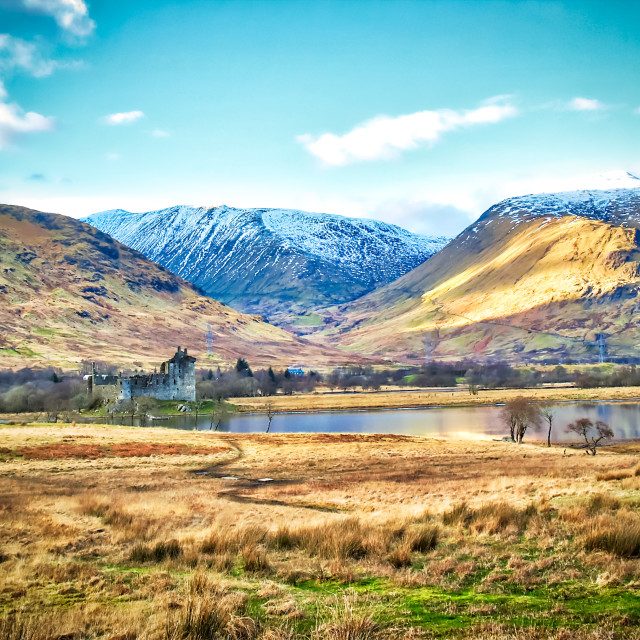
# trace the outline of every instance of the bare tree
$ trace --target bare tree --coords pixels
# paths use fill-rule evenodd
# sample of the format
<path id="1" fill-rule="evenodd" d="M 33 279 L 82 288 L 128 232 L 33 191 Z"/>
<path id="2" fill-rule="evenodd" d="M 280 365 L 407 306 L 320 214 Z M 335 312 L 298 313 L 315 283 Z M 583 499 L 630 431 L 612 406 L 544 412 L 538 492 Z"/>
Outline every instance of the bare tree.
<path id="1" fill-rule="evenodd" d="M 269 433 L 272 421 L 275 415 L 278 413 L 271 402 L 266 402 L 265 409 L 268 420 L 268 424 L 266 432 Z"/>
<path id="2" fill-rule="evenodd" d="M 187 403 L 188 407 L 193 411 L 194 415 L 194 429 L 197 429 L 198 418 L 201 412 L 205 405 L 205 400 L 200 399 Z"/>
<path id="3" fill-rule="evenodd" d="M 210 427 L 212 431 L 215 424 L 215 431 L 219 431 L 218 430 L 221 424 L 227 420 L 230 415 L 230 412 L 225 402 L 221 399 L 214 402 L 211 414 Z"/>
<path id="4" fill-rule="evenodd" d="M 64 408 L 64 403 L 60 397 L 50 396 L 45 401 L 45 406 L 47 421 L 52 423 L 56 423 L 59 415 Z"/>
<path id="5" fill-rule="evenodd" d="M 117 403 L 111 400 L 106 406 L 105 411 L 105 415 L 108 420 L 111 424 L 115 424 L 115 417 L 117 413 L 118 409 Z"/>
<path id="6" fill-rule="evenodd" d="M 595 424 L 587 418 L 583 418 L 575 421 L 567 426 L 567 432 L 576 434 L 584 438 L 586 445 L 586 454 L 595 456 L 597 452 L 597 448 L 600 442 L 604 440 L 608 440 L 614 437 L 612 429 L 605 423 L 598 420 Z"/>
<path id="7" fill-rule="evenodd" d="M 542 405 L 540 409 L 540 414 L 542 419 L 547 422 L 548 426 L 547 442 L 547 446 L 550 447 L 551 445 L 551 436 L 552 428 L 554 417 L 553 408 L 549 405 Z"/>
<path id="8" fill-rule="evenodd" d="M 340 382 L 340 373 L 336 370 L 335 370 L 329 374 L 326 379 L 327 385 L 333 393 L 334 389 L 339 386 Z"/>
<path id="9" fill-rule="evenodd" d="M 536 429 L 540 427 L 541 417 L 540 407 L 534 403 L 530 398 L 522 397 L 518 397 L 506 403 L 502 413 L 502 418 L 509 428 L 511 439 L 515 442 L 522 443 L 526 431 L 530 428 Z"/>

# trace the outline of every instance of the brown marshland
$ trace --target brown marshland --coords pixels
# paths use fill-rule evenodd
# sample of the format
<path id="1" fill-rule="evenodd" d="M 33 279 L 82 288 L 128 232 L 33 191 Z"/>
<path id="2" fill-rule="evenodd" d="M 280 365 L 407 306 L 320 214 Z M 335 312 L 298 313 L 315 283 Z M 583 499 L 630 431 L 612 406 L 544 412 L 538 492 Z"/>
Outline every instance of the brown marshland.
<path id="1" fill-rule="evenodd" d="M 444 440 L 388 435 L 207 434 L 159 429 L 57 424 L 0 426 L 0 636 L 11 638 L 416 638 L 421 637 L 500 638 L 638 638 L 638 585 L 640 581 L 640 446 L 632 444 L 608 448 L 592 459 L 577 451 L 483 440 Z"/>

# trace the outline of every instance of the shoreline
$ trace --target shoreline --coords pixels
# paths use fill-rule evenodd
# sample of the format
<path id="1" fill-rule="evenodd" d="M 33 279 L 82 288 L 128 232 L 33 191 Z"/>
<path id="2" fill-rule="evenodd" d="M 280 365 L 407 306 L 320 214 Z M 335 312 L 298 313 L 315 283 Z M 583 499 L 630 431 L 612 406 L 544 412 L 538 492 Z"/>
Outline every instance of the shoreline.
<path id="1" fill-rule="evenodd" d="M 436 391 L 432 390 L 410 391 L 389 391 L 371 392 L 302 394 L 290 396 L 270 396 L 246 398 L 229 398 L 229 402 L 238 408 L 238 412 L 243 414 L 258 413 L 266 413 L 269 406 L 277 413 L 313 413 L 326 412 L 448 408 L 459 408 L 483 406 L 498 406 L 518 396 L 530 397 L 535 402 L 569 403 L 578 402 L 640 401 L 640 387 L 613 387 L 590 389 L 581 389 L 573 387 L 554 387 L 550 388 L 516 389 L 502 389 L 480 390 L 477 395 L 470 395 L 465 391 Z"/>
<path id="2" fill-rule="evenodd" d="M 236 407 L 238 415 L 265 414 L 270 406 L 272 411 L 279 414 L 327 413 L 357 411 L 371 411 L 482 407 L 499 406 L 516 397 L 525 396 L 539 403 L 549 402 L 554 404 L 588 402 L 640 402 L 640 387 L 606 387 L 590 389 L 581 389 L 574 387 L 544 387 L 525 389 L 497 389 L 479 390 L 476 395 L 471 395 L 463 389 L 442 391 L 433 389 L 417 390 L 389 390 L 373 392 L 325 392 L 306 394 L 230 398 L 226 401 Z M 27 422 L 37 422 L 44 412 L 0 413 L 0 421 Z M 73 414 L 72 420 L 79 422 L 84 419 L 101 420 L 104 416 L 86 413 Z M 156 421 L 193 414 L 175 411 L 175 413 L 163 413 L 156 417 Z M 206 409 L 201 415 L 207 414 Z"/>

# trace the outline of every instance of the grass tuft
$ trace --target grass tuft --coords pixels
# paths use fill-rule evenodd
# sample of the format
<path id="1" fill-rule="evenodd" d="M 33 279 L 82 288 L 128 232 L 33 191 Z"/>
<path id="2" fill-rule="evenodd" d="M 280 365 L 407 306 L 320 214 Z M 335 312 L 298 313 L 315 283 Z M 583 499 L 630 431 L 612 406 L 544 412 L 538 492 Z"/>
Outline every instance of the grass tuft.
<path id="1" fill-rule="evenodd" d="M 183 553 L 180 545 L 175 539 L 167 542 L 159 542 L 152 546 L 141 543 L 137 543 L 133 548 L 130 554 L 129 559 L 133 562 L 138 562 L 142 563 L 151 562 L 160 563 L 167 559 L 176 559 Z"/>
<path id="2" fill-rule="evenodd" d="M 582 540 L 583 547 L 589 551 L 597 550 L 606 551 L 622 557 L 640 557 L 640 520 L 636 519 L 604 517 L 591 527 Z"/>

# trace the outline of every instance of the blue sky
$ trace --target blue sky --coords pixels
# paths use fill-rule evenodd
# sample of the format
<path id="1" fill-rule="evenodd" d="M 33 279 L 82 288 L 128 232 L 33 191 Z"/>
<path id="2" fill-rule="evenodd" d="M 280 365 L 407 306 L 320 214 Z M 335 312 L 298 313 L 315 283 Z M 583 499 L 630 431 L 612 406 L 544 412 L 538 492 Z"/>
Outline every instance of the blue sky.
<path id="1" fill-rule="evenodd" d="M 634 2 L 356 1 L 166 1 L 0 0 L 0 201 L 78 216 L 117 207 L 140 211 L 178 204 L 284 207 L 379 218 L 431 235 L 455 234 L 495 202 L 510 195 L 600 185 L 593 175 L 617 171 L 640 172 L 640 5 Z"/>

